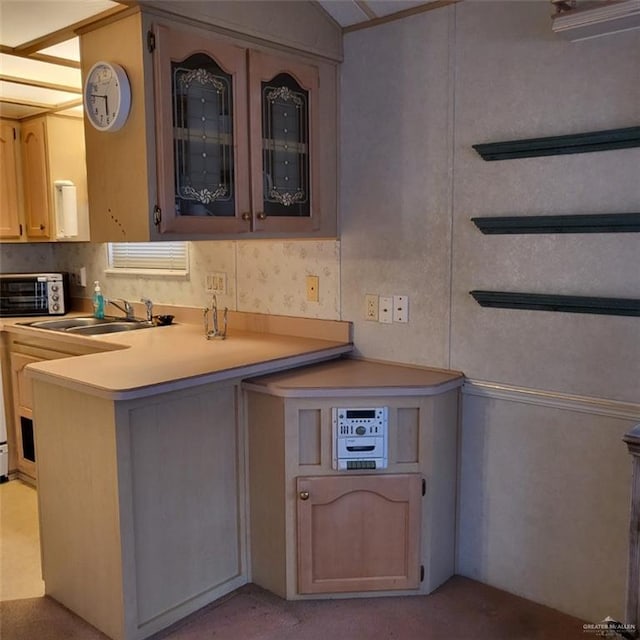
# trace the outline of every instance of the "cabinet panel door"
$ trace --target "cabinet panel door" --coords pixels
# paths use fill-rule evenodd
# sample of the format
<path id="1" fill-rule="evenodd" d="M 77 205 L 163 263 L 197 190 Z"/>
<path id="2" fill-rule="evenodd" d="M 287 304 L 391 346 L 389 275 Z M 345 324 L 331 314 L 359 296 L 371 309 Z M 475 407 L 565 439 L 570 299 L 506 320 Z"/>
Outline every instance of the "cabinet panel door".
<path id="1" fill-rule="evenodd" d="M 50 222 L 51 200 L 48 162 L 46 148 L 46 124 L 44 118 L 26 122 L 22 126 L 22 150 L 25 209 L 26 235 L 29 238 L 40 238 L 45 239 L 50 237 Z"/>
<path id="2" fill-rule="evenodd" d="M 7 239 L 20 239 L 21 232 L 20 227 L 18 165 L 18 146 L 19 142 L 17 124 L 2 121 L 0 127 L 0 238 Z"/>
<path id="3" fill-rule="evenodd" d="M 197 33 L 155 26 L 156 45 L 154 64 L 156 115 L 158 202 L 161 212 L 160 232 L 197 233 L 238 233 L 250 231 L 247 120 L 246 49 L 199 36 Z"/>
<path id="4" fill-rule="evenodd" d="M 420 537 L 422 482 L 420 474 L 399 474 L 395 475 L 378 475 L 303 477 L 297 477 L 298 593 L 354 592 L 419 588 L 420 576 Z"/>
<path id="5" fill-rule="evenodd" d="M 24 368 L 29 364 L 41 361 L 40 358 L 18 353 L 12 353 L 10 357 L 11 363 L 15 432 L 15 440 L 17 444 L 17 463 L 19 471 L 35 479 L 36 475 L 36 466 L 33 457 L 33 437 L 32 408 L 33 404 L 32 395 L 32 385 L 25 373 Z"/>
<path id="6" fill-rule="evenodd" d="M 318 148 L 319 72 L 317 67 L 257 51 L 250 51 L 249 64 L 249 82 L 252 206 L 255 230 L 275 232 L 307 232 L 319 229 L 321 212 L 319 190 L 317 152 Z"/>

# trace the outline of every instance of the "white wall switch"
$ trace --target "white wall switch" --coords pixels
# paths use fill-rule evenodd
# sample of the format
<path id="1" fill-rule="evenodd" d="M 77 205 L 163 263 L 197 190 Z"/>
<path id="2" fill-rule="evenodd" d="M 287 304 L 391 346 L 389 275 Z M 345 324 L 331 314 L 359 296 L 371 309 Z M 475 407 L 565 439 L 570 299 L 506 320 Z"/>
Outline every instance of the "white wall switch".
<path id="1" fill-rule="evenodd" d="M 379 296 L 379 309 L 378 318 L 380 323 L 392 324 L 393 318 L 393 298 L 391 297 Z"/>
<path id="2" fill-rule="evenodd" d="M 206 274 L 205 278 L 205 291 L 208 292 L 222 295 L 226 293 L 226 272 L 211 272 Z"/>
<path id="3" fill-rule="evenodd" d="M 409 313 L 409 301 L 408 296 L 404 295 L 393 295 L 393 322 L 402 323 L 408 323 Z"/>

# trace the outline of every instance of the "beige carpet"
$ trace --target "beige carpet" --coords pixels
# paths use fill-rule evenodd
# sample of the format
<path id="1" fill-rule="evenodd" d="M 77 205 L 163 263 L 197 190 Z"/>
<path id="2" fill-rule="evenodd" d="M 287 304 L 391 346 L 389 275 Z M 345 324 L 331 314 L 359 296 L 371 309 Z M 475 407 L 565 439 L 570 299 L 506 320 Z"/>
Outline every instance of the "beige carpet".
<path id="1" fill-rule="evenodd" d="M 228 597 L 204 608 L 169 629 L 154 635 L 152 640 L 585 640 L 582 621 L 457 575 L 430 596 L 291 602 L 285 601 L 253 585 L 247 585 Z M 105 640 L 105 636 L 48 597 L 0 602 L 1 640 Z"/>
<path id="2" fill-rule="evenodd" d="M 586 640 L 581 621 L 548 608 L 456 575 L 430 596 L 287 602 L 253 585 L 248 585 L 223 599 L 204 608 L 172 627 L 155 635 L 153 640 Z M 40 572 L 36 491 L 18 480 L 0 485 L 0 639 L 5 640 L 106 640 L 106 636 L 50 598 L 42 596 L 43 588 Z"/>
<path id="3" fill-rule="evenodd" d="M 39 531 L 37 509 L 37 494 L 34 488 L 18 480 L 0 484 L 0 601 L 37 597 L 44 595 L 44 584 L 41 578 L 41 564 L 39 546 Z"/>

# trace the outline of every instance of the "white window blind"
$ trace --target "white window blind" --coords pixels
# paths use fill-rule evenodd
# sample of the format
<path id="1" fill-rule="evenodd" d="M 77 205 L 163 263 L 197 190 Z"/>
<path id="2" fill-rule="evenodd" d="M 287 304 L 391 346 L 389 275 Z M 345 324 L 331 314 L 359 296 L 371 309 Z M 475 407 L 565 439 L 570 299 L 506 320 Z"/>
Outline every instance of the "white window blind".
<path id="1" fill-rule="evenodd" d="M 187 242 L 152 242 L 132 243 L 108 243 L 108 262 L 109 268 L 115 271 L 141 272 L 156 271 L 170 272 L 183 274 L 188 272 L 188 247 Z"/>

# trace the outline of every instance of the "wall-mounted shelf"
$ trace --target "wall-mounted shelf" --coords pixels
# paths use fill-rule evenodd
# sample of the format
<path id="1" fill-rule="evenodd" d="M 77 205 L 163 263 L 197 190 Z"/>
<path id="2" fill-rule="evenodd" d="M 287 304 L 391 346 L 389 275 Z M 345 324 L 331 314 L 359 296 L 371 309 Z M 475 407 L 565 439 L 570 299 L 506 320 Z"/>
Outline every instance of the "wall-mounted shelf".
<path id="1" fill-rule="evenodd" d="M 640 213 L 620 213 L 616 214 L 587 214 L 565 215 L 515 216 L 477 217 L 471 219 L 483 234 L 532 234 L 555 233 L 617 233 L 640 232 Z"/>
<path id="2" fill-rule="evenodd" d="M 584 313 L 605 315 L 640 316 L 640 299 L 590 297 L 578 296 L 508 292 L 474 290 L 469 292 L 481 306 L 486 307 L 531 310 L 538 310 L 575 313 Z"/>
<path id="3" fill-rule="evenodd" d="M 607 130 L 577 134 L 481 144 L 473 145 L 474 149 L 487 161 L 532 157 L 583 153 L 628 148 L 640 146 L 640 126 L 626 128 Z"/>

